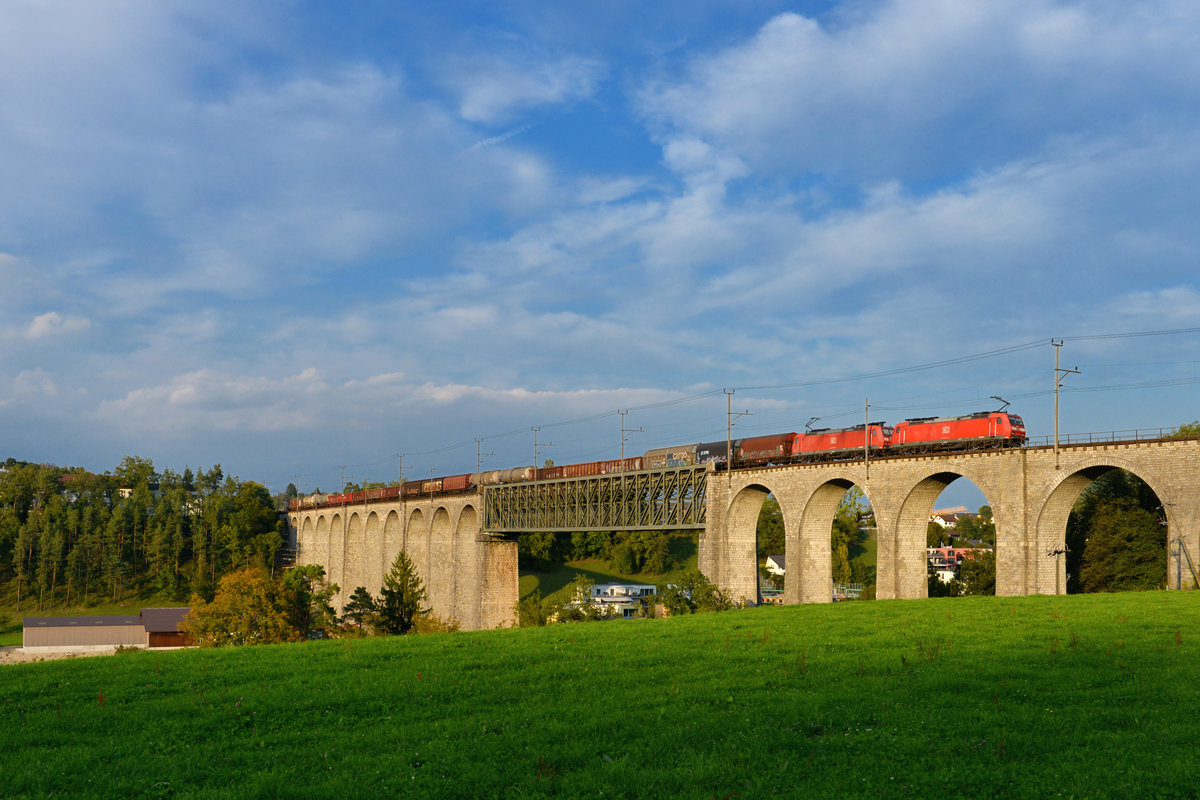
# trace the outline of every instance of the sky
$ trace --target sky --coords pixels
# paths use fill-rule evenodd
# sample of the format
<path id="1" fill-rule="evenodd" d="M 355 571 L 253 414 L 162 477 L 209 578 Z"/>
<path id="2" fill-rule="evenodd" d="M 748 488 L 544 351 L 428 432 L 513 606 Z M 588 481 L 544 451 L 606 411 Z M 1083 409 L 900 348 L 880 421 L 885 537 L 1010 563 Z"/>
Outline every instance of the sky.
<path id="1" fill-rule="evenodd" d="M 989 410 L 1008 400 L 1036 439 L 1054 434 L 1055 340 L 1062 343 L 1061 432 L 1067 434 L 1171 427 L 1200 418 L 1200 4 L 1181 1 L 914 0 L 792 3 L 748 0 L 667 2 L 350 3 L 223 0 L 8 0 L 0 19 L 0 456 L 108 471 L 132 454 L 179 472 L 220 464 L 228 475 L 307 492 L 349 481 L 393 481 L 529 464 L 536 457 L 566 463 L 619 457 L 662 446 L 724 439 L 731 408 L 735 436 Z"/>

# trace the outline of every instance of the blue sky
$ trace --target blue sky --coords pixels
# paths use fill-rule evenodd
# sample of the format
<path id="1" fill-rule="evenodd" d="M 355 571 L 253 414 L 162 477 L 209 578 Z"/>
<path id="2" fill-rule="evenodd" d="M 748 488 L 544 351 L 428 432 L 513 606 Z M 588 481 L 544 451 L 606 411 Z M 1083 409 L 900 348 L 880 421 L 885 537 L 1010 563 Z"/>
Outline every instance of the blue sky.
<path id="1" fill-rule="evenodd" d="M 213 465 L 272 487 L 333 488 L 340 479 L 395 480 L 402 461 L 408 478 L 473 471 L 481 449 L 488 469 L 530 462 L 535 428 L 558 463 L 617 457 L 624 408 L 628 450 L 724 438 L 728 388 L 744 435 L 858 423 L 869 397 L 874 420 L 969 412 L 1008 398 L 1036 437 L 1053 432 L 1051 337 L 1064 338 L 1063 366 L 1079 368 L 1062 399 L 1063 433 L 1179 425 L 1199 417 L 1200 274 L 1200 7 L 1190 2 L 881 2 L 341 3 L 15 0 L 0 8 L 0 434 L 4 456 L 108 470 L 130 454 L 179 470 Z M 1185 331 L 1155 336 L 1080 338 L 1138 331 Z"/>

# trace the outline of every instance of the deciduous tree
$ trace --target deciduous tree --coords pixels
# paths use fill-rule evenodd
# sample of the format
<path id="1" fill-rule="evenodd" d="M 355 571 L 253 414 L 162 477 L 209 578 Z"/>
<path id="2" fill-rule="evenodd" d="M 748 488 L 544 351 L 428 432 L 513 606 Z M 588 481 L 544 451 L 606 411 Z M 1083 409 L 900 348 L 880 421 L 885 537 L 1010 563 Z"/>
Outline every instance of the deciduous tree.
<path id="1" fill-rule="evenodd" d="M 262 569 L 250 567 L 222 576 L 212 603 L 205 603 L 199 598 L 193 598 L 193 608 L 184 621 L 182 627 L 201 646 L 228 646 L 288 641 L 298 639 L 299 635 L 278 605 L 275 587 Z"/>

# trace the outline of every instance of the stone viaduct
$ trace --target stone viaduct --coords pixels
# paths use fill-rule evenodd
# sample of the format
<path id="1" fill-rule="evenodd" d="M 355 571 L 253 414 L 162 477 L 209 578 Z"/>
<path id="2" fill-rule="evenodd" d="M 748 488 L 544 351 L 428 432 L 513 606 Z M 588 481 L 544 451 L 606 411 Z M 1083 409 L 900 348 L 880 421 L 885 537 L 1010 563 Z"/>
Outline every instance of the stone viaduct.
<path id="1" fill-rule="evenodd" d="M 782 466 L 707 473 L 706 526 L 700 533 L 699 569 L 736 599 L 754 602 L 757 597 L 756 523 L 761 506 L 770 493 L 779 501 L 785 525 L 787 568 L 784 602 L 831 602 L 830 529 L 837 505 L 848 487 L 859 485 L 873 509 L 878 539 L 877 598 L 922 598 L 927 595 L 926 526 L 935 501 L 946 485 L 962 476 L 976 483 L 992 507 L 997 533 L 997 595 L 1065 594 L 1065 559 L 1054 555 L 1064 547 L 1067 518 L 1081 491 L 1093 480 L 1113 468 L 1127 469 L 1147 483 L 1162 502 L 1167 522 L 1164 538 L 1173 544 L 1165 578 L 1168 589 L 1187 588 L 1195 583 L 1189 560 L 1200 556 L 1200 438 L 1060 446 L 1060 452 L 1044 447 Z M 376 593 L 396 553 L 403 548 L 413 560 L 427 587 L 433 612 L 457 620 L 465 630 L 513 624 L 518 597 L 516 543 L 484 532 L 482 494 L 475 493 L 410 501 L 397 500 L 299 510 L 288 514 L 300 563 L 320 563 L 341 588 L 340 603 L 360 584 Z"/>

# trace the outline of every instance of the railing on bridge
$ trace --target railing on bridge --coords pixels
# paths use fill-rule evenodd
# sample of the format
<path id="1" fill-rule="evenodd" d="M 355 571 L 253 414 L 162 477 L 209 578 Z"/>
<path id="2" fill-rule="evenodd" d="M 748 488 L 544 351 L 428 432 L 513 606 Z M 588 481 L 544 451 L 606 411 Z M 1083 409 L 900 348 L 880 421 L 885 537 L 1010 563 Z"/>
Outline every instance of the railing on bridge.
<path id="1" fill-rule="evenodd" d="M 1100 432 L 1069 434 L 1060 434 L 1058 439 L 1059 445 L 1112 443 L 1117 442 L 1147 441 L 1171 438 L 1178 434 L 1178 428 L 1171 427 L 1167 428 L 1156 428 L 1134 429 Z M 1053 446 L 1054 441 L 1051 435 L 1041 437 L 1030 437 L 1026 442 L 1026 447 Z"/>
<path id="2" fill-rule="evenodd" d="M 652 530 L 693 530 L 705 527 L 707 470 L 704 466 L 682 467 L 485 487 L 483 530 L 490 533 L 514 533 L 540 531 Z"/>

